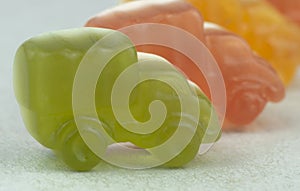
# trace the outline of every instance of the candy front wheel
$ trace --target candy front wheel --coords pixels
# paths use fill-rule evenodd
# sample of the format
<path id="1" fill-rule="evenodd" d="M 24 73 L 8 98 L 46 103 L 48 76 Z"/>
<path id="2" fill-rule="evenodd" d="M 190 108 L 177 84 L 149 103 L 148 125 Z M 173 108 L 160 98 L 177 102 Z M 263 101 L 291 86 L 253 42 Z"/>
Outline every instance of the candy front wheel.
<path id="1" fill-rule="evenodd" d="M 101 159 L 90 150 L 81 137 L 73 121 L 69 121 L 66 126 L 65 124 L 62 128 L 58 133 L 57 137 L 56 137 L 58 141 L 58 144 L 55 150 L 56 154 L 72 169 L 78 171 L 88 171 L 95 167 L 100 161 Z"/>

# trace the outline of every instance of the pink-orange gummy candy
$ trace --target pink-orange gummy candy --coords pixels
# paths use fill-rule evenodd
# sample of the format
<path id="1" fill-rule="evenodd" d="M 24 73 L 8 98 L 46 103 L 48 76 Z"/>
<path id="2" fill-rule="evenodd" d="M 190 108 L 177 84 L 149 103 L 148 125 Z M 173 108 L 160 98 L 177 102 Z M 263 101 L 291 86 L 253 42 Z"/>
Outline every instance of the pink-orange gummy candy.
<path id="1" fill-rule="evenodd" d="M 238 36 L 230 32 L 213 25 L 205 23 L 205 42 L 217 61 L 224 77 L 227 91 L 227 102 L 228 106 L 226 112 L 228 121 L 234 124 L 245 124 L 249 123 L 256 118 L 259 113 L 263 110 L 268 101 L 277 102 L 284 98 L 285 92 L 284 86 L 276 72 L 270 64 L 253 52 L 245 40 Z"/>
<path id="2" fill-rule="evenodd" d="M 284 96 L 284 87 L 278 76 L 271 66 L 264 60 L 254 53 L 245 41 L 241 38 L 225 30 L 208 26 L 204 29 L 204 22 L 198 10 L 188 3 L 178 0 L 154 1 L 138 1 L 120 5 L 114 8 L 105 11 L 90 19 L 85 26 L 90 27 L 99 27 L 115 29 L 119 29 L 131 25 L 143 23 L 158 23 L 172 25 L 183 29 L 192 34 L 204 43 L 209 48 L 216 59 L 223 75 L 227 91 L 227 101 L 226 120 L 230 126 L 222 126 L 226 128 L 248 124 L 254 120 L 261 112 L 268 101 L 280 101 Z M 192 61 L 183 55 L 171 49 L 164 47 L 158 47 L 154 45 L 137 46 L 138 51 L 146 52 L 156 54 L 165 58 L 178 67 L 209 96 L 209 89 L 203 75 L 199 73 Z M 175 40 L 179 37 L 174 37 Z"/>
<path id="3" fill-rule="evenodd" d="M 102 27 L 116 30 L 131 25 L 145 23 L 158 23 L 171 25 L 185 30 L 192 34 L 203 42 L 204 41 L 203 24 L 203 19 L 199 12 L 189 4 L 185 2 L 174 0 L 166 0 L 162 1 L 152 0 L 154 1 L 132 2 L 120 5 L 116 7 L 100 13 L 91 19 L 84 25 L 88 27 Z M 197 68 L 190 59 L 170 48 L 156 45 L 144 45 L 137 47 L 137 50 L 143 52 L 152 53 L 163 57 L 184 71 L 190 80 L 200 85 L 202 89 L 208 89 L 208 86 L 203 75 L 198 72 Z M 177 40 L 175 36 L 173 41 Z"/>

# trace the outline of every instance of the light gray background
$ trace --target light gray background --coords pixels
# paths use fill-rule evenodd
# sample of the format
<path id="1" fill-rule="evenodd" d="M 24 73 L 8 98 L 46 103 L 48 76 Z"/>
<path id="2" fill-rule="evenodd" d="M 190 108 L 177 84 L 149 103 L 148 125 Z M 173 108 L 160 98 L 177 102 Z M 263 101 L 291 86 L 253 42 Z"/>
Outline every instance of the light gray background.
<path id="1" fill-rule="evenodd" d="M 91 0 L 87 1 L 71 0 L 54 0 L 50 1 L 40 0 L 14 0 L 6 1 L 0 0 L 0 126 L 0 191 L 13 190 L 99 190 L 300 190 L 300 79 L 299 75 L 288 91 L 287 98 L 281 104 L 269 105 L 265 111 L 256 122 L 246 128 L 245 132 L 224 133 L 223 137 L 213 148 L 210 152 L 203 156 L 199 156 L 185 168 L 179 169 L 156 169 L 136 171 L 116 168 L 106 164 L 99 165 L 94 171 L 86 173 L 72 172 L 49 151 L 38 144 L 27 132 L 21 120 L 13 93 L 12 84 L 12 66 L 14 54 L 17 48 L 24 40 L 40 33 L 48 31 L 82 26 L 89 17 L 104 9 L 117 3 L 117 0 Z"/>

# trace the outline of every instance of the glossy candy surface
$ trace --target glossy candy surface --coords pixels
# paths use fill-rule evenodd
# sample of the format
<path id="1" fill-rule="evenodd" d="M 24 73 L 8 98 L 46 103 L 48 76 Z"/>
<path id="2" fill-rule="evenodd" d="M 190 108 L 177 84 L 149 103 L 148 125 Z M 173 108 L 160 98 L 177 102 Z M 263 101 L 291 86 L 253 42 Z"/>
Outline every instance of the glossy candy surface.
<path id="1" fill-rule="evenodd" d="M 192 34 L 204 43 L 211 51 L 217 61 L 223 75 L 227 91 L 227 97 L 226 124 L 223 128 L 248 124 L 254 120 L 261 112 L 268 101 L 272 101 L 276 102 L 280 100 L 284 97 L 284 88 L 278 76 L 271 66 L 264 60 L 255 54 L 244 40 L 238 36 L 223 29 L 205 26 L 202 17 L 195 7 L 183 1 L 170 0 L 168 1 L 139 1 L 127 3 L 103 12 L 92 18 L 86 24 L 86 26 L 93 27 L 105 27 L 114 29 L 118 29 L 127 26 L 142 23 L 159 23 L 171 25 L 183 29 Z M 203 74 L 199 73 L 192 61 L 175 51 L 164 47 L 158 47 L 153 45 L 141 46 L 137 47 L 138 51 L 150 52 L 162 56 L 178 67 L 209 96 L 209 90 Z M 174 37 L 175 42 L 181 37 Z"/>
<path id="2" fill-rule="evenodd" d="M 72 91 L 75 75 L 80 63 L 85 54 L 96 42 L 114 31 L 96 28 L 80 28 L 46 33 L 32 38 L 23 43 L 16 53 L 14 65 L 14 87 L 16 96 L 26 128 L 37 141 L 56 152 L 70 168 L 80 171 L 90 170 L 102 160 L 86 145 L 78 131 L 74 118 L 72 107 Z M 115 56 L 106 66 L 98 80 L 95 92 L 95 101 L 98 117 L 104 125 L 106 132 L 117 142 L 130 142 L 143 149 L 150 148 L 159 145 L 173 134 L 179 123 L 181 110 L 178 97 L 168 85 L 154 81 L 146 81 L 142 83 L 133 91 L 129 101 L 132 114 L 136 120 L 144 122 L 148 120 L 150 116 L 148 108 L 151 101 L 158 99 L 164 103 L 168 111 L 164 122 L 155 132 L 145 135 L 140 135 L 122 128 L 113 114 L 111 100 L 111 91 L 117 77 L 127 68 L 138 61 L 137 53 L 127 36 L 117 32 L 116 39 L 100 49 L 100 53 L 108 52 L 117 46 L 122 45 L 130 47 Z M 197 153 L 209 121 L 210 117 L 216 118 L 215 114 L 211 115 L 212 107 L 209 101 L 200 91 L 197 86 L 188 83 L 184 76 L 177 71 L 153 67 L 151 70 L 144 71 L 142 67 L 136 74 L 136 78 L 146 75 L 158 75 L 176 80 L 180 84 L 187 84 L 187 87 L 196 91 L 193 95 L 186 98 L 199 100 L 199 105 L 201 113 L 195 135 L 185 148 L 172 159 L 161 165 L 171 167 L 176 167 L 184 165 L 194 158 Z M 187 122 L 183 128 L 189 131 L 194 118 Z M 218 123 L 214 123 L 214 128 L 219 129 Z M 95 119 L 89 119 L 88 113 L 85 117 L 92 122 Z M 86 122 L 88 127 L 90 122 Z"/>
<path id="3" fill-rule="evenodd" d="M 282 80 L 287 84 L 293 79 L 297 67 L 300 63 L 300 28 L 296 25 L 289 21 L 278 12 L 278 11 L 263 0 L 186 0 L 195 6 L 201 13 L 206 21 L 212 22 L 220 25 L 240 35 L 245 38 L 252 48 L 254 50 L 260 55 L 272 64 L 279 74 Z M 286 5 L 287 1 L 279 1 Z"/>

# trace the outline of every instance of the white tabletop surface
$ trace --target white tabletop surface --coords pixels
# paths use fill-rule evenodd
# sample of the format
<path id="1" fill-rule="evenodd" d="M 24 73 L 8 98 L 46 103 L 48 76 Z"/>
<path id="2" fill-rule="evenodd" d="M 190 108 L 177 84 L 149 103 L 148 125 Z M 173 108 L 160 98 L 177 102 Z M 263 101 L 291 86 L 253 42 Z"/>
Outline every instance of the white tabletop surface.
<path id="1" fill-rule="evenodd" d="M 7 1 L 1 0 L 0 7 L 0 135 L 0 191 L 17 190 L 27 191 L 41 190 L 45 191 L 60 190 L 202 190 L 300 190 L 300 75 L 295 79 L 293 84 L 288 89 L 286 99 L 278 104 L 269 104 L 261 116 L 243 132 L 224 133 L 220 141 L 204 156 L 199 156 L 184 168 L 174 169 L 126 170 L 101 163 L 93 172 L 82 173 L 72 172 L 48 150 L 39 145 L 27 132 L 22 122 L 12 89 L 12 65 L 15 52 L 18 46 L 26 39 L 39 33 L 48 31 L 82 26 L 89 17 L 117 2 L 109 0 L 91 0 L 87 1 L 71 0 L 55 0 L 51 1 L 31 0 L 20 1 L 14 0 Z"/>

